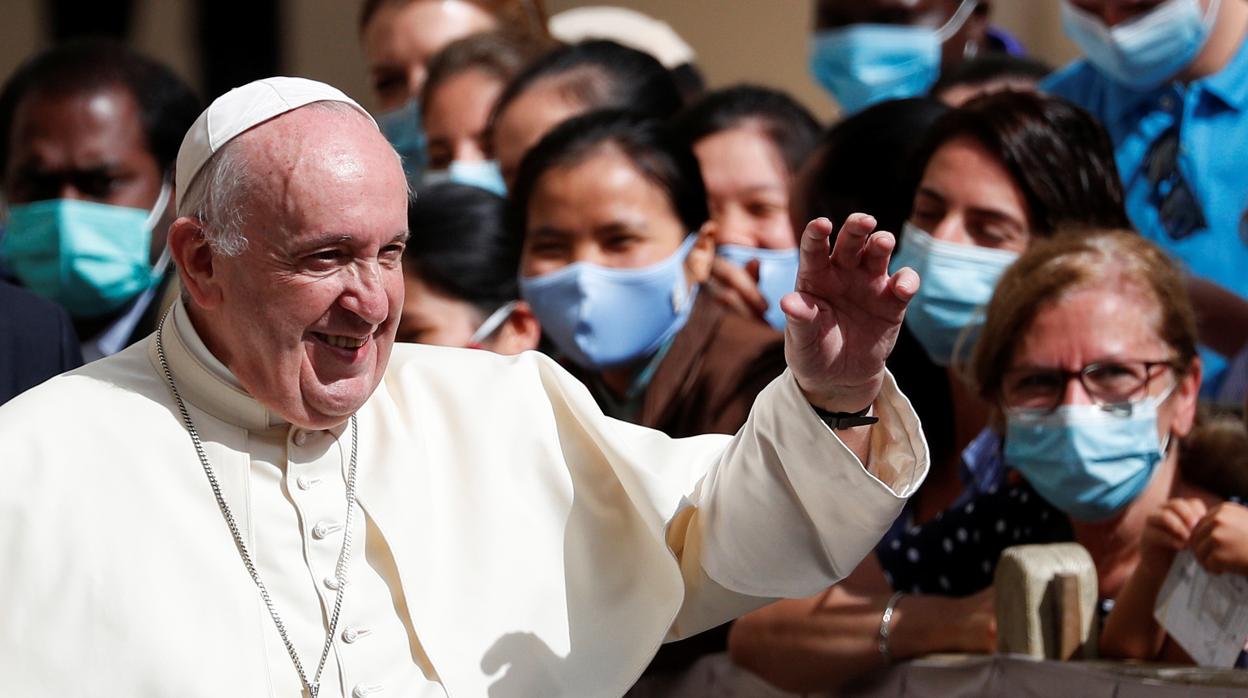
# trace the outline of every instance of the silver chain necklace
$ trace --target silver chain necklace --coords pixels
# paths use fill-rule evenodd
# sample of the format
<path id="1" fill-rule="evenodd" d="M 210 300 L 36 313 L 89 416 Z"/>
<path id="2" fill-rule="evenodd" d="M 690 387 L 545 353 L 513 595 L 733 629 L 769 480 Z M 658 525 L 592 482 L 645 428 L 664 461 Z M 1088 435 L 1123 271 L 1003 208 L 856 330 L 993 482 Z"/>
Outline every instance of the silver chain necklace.
<path id="1" fill-rule="evenodd" d="M 220 485 L 208 460 L 199 435 L 193 424 L 188 410 L 175 384 L 164 352 L 163 333 L 167 313 L 157 330 L 156 349 L 165 380 L 176 403 L 224 519 L 231 533 L 244 565 L 256 586 L 278 631 L 284 645 L 301 679 L 311 698 L 318 698 L 321 675 L 333 642 L 346 588 L 346 566 L 351 553 L 351 526 L 354 507 L 358 436 L 358 428 L 355 414 L 350 419 L 352 438 L 351 453 L 346 484 L 347 513 L 344 528 L 344 539 L 335 570 L 336 590 L 334 606 L 326 639 L 314 676 L 309 679 L 266 587 L 263 582 L 247 548 L 231 510 L 226 503 Z"/>

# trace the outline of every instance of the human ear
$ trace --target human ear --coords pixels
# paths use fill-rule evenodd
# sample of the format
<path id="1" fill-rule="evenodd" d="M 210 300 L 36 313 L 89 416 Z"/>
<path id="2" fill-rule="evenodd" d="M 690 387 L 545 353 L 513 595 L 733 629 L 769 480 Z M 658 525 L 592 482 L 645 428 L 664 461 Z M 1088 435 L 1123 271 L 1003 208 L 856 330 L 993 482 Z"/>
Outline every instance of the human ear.
<path id="1" fill-rule="evenodd" d="M 708 221 L 701 228 L 697 234 L 697 238 L 686 259 L 685 264 L 686 273 L 692 283 L 704 283 L 709 279 L 712 266 L 715 256 L 715 229 L 714 224 Z"/>
<path id="2" fill-rule="evenodd" d="M 507 355 L 512 355 L 536 349 L 540 343 L 541 333 L 540 323 L 527 302 L 518 300 L 512 311 L 498 332 L 497 337 L 490 348 L 497 353 Z"/>
<path id="3" fill-rule="evenodd" d="M 1192 365 L 1187 374 L 1179 377 L 1174 391 L 1169 400 L 1173 411 L 1170 421 L 1170 432 L 1177 438 L 1185 437 L 1192 431 L 1195 421 L 1202 375 L 1202 366 L 1199 356 L 1193 359 Z"/>
<path id="4" fill-rule="evenodd" d="M 172 259 L 176 265 L 181 283 L 195 305 L 210 310 L 219 305 L 223 297 L 218 266 L 219 258 L 209 243 L 200 220 L 189 217 L 179 217 L 171 224 L 167 237 Z"/>

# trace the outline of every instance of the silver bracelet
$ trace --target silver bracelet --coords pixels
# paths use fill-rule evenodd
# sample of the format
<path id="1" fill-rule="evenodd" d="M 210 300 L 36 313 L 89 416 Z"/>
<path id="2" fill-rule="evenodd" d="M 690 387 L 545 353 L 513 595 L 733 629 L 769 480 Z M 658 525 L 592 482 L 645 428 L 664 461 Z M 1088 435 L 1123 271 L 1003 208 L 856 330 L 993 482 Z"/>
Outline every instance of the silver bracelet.
<path id="1" fill-rule="evenodd" d="M 892 659 L 891 653 L 889 647 L 889 637 L 891 621 L 896 607 L 900 599 L 904 596 L 903 592 L 897 591 L 888 600 L 882 615 L 879 632 L 878 647 L 879 652 L 883 657 L 886 663 L 891 663 Z"/>

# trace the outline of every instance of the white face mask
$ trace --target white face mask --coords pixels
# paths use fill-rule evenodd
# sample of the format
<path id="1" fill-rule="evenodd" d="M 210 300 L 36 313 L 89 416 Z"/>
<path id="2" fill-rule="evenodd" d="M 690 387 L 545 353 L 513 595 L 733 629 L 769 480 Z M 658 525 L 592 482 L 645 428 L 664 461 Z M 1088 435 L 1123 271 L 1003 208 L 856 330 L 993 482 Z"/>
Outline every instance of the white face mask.
<path id="1" fill-rule="evenodd" d="M 1207 41 L 1220 8 L 1220 0 L 1210 0 L 1208 11 L 1203 11 L 1198 0 L 1167 0 L 1146 13 L 1121 24 L 1109 28 L 1101 18 L 1072 4 L 1070 0 L 1063 0 L 1061 6 L 1063 25 L 1067 34 L 1082 50 L 1090 63 L 1116 82 L 1140 90 L 1153 89 L 1172 79 L 1194 60 Z"/>

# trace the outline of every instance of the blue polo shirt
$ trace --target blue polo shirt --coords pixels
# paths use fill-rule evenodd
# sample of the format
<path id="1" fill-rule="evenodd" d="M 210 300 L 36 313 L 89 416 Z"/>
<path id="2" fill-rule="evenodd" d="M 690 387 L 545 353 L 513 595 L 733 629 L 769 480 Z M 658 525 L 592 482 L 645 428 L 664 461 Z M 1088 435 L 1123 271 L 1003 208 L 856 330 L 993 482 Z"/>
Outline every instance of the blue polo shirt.
<path id="1" fill-rule="evenodd" d="M 1124 186 L 1128 216 L 1142 235 L 1155 242 L 1185 264 L 1192 273 L 1209 279 L 1248 298 L 1248 236 L 1240 225 L 1248 204 L 1248 41 L 1244 42 L 1230 63 L 1221 72 L 1186 85 L 1175 81 L 1152 90 L 1138 91 L 1112 81 L 1085 60 L 1077 61 L 1041 82 L 1042 90 L 1065 98 L 1085 108 L 1103 124 L 1114 143 L 1117 164 Z M 1201 207 L 1208 226 L 1180 240 L 1171 239 L 1160 219 L 1146 161 L 1151 147 L 1176 121 L 1180 124 L 1178 168 Z M 1225 363 L 1218 356 L 1205 351 L 1206 373 L 1215 382 Z"/>

